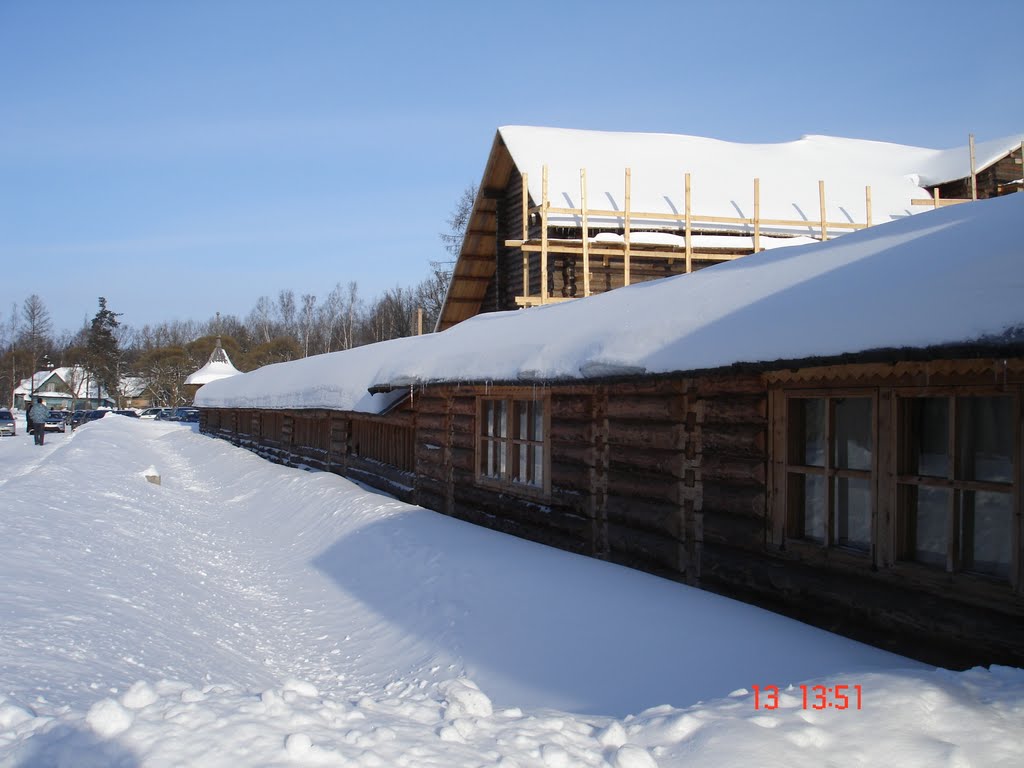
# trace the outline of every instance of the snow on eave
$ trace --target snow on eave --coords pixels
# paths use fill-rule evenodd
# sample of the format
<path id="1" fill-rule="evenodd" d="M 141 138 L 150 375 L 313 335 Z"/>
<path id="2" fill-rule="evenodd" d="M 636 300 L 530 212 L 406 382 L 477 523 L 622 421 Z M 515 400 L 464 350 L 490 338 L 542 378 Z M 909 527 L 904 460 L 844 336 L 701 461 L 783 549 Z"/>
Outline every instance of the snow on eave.
<path id="1" fill-rule="evenodd" d="M 808 226 L 780 225 L 764 228 L 806 235 L 820 218 L 819 179 L 825 183 L 827 218 L 831 221 L 866 222 L 866 185 L 871 187 L 873 223 L 879 223 L 912 214 L 911 199 L 926 196 L 915 178 L 935 150 L 875 141 L 812 135 L 784 143 L 748 144 L 695 136 L 655 133 L 624 133 L 506 125 L 498 130 L 519 171 L 528 172 L 530 193 L 536 205 L 542 200 L 542 166 L 549 166 L 549 199 L 554 207 L 580 207 L 580 169 L 587 170 L 588 207 L 625 211 L 625 168 L 631 168 L 631 211 L 678 215 L 685 210 L 685 174 L 691 174 L 693 212 L 704 216 L 753 217 L 753 178 L 760 181 L 760 216 L 765 219 L 807 220 Z M 652 219 L 648 223 L 634 214 L 634 225 L 678 229 L 680 225 Z"/>
<path id="2" fill-rule="evenodd" d="M 926 187 L 933 187 L 969 177 L 971 172 L 969 144 L 964 146 L 935 151 L 933 156 L 919 173 L 920 184 Z M 980 173 L 1012 152 L 1021 148 L 1024 137 L 1024 132 L 975 144 L 975 173 Z"/>
<path id="3" fill-rule="evenodd" d="M 204 407 L 322 408 L 379 413 L 419 386 L 438 383 L 503 382 L 533 383 L 662 374 L 778 361 L 832 358 L 881 350 L 919 350 L 984 342 L 1018 344 L 1004 334 L 1024 325 L 1024 193 L 942 209 L 823 243 L 768 251 L 685 275 L 639 284 L 584 299 L 525 310 L 482 314 L 440 333 L 391 341 L 277 365 L 204 386 L 195 402 Z M 371 387 L 393 391 L 370 394 Z"/>

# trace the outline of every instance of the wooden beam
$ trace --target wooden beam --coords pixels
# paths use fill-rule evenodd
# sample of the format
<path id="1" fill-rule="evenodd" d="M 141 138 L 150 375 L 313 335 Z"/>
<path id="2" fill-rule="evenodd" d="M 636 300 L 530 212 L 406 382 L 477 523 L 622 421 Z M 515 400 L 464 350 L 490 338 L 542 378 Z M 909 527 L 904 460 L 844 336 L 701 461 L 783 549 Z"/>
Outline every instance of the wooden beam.
<path id="1" fill-rule="evenodd" d="M 926 198 L 924 199 L 911 199 L 911 204 L 915 206 L 925 206 L 942 207 L 972 202 L 972 199 L 962 198 Z M 937 187 L 935 192 L 938 192 Z"/>
<path id="2" fill-rule="evenodd" d="M 685 269 L 686 273 L 692 272 L 692 230 L 691 207 L 691 174 L 686 172 L 685 178 L 684 240 L 685 256 Z"/>
<path id="3" fill-rule="evenodd" d="M 631 192 L 631 170 L 628 166 L 625 170 L 624 224 L 624 286 L 630 285 L 630 214 Z"/>
<path id="4" fill-rule="evenodd" d="M 754 177 L 754 200 L 753 204 L 754 218 L 753 251 L 757 254 L 760 250 L 760 206 L 759 183 L 759 178 Z"/>
<path id="5" fill-rule="evenodd" d="M 542 186 L 541 229 L 541 272 L 540 277 L 541 281 L 540 290 L 542 301 L 547 297 L 547 277 L 548 265 L 547 261 L 548 253 L 547 249 L 548 241 L 548 228 L 547 221 L 550 202 L 548 195 L 549 174 L 548 167 L 545 163 L 543 167 Z"/>
<path id="6" fill-rule="evenodd" d="M 971 200 L 977 200 L 977 177 L 976 172 L 975 149 L 974 135 L 972 132 L 969 136 L 970 166 L 971 194 Z"/>
<path id="7" fill-rule="evenodd" d="M 582 236 L 582 251 L 584 278 L 584 298 L 591 295 L 590 279 L 589 248 L 589 232 L 587 206 L 587 189 L 586 168 L 580 170 L 581 186 L 581 192 L 582 228 L 581 232 Z"/>
<path id="8" fill-rule="evenodd" d="M 515 296 L 515 302 L 518 306 L 525 307 L 539 306 L 547 304 L 564 302 L 569 301 L 573 301 L 577 297 L 562 297 L 550 296 L 546 297 L 538 296 Z"/>
<path id="9" fill-rule="evenodd" d="M 528 176 L 525 171 L 522 175 L 522 225 L 523 241 L 529 240 L 529 224 L 528 220 L 529 214 L 528 195 Z M 523 291 L 524 295 L 529 293 L 529 256 L 527 252 L 524 252 L 522 258 L 522 271 Z"/>
<path id="10" fill-rule="evenodd" d="M 691 218 L 693 223 L 718 223 L 752 225 L 754 219 L 747 217 L 733 217 L 692 214 Z M 639 212 L 634 210 L 630 212 L 631 220 L 644 220 L 685 222 L 685 215 L 656 212 Z M 814 227 L 817 222 L 800 219 L 761 219 L 761 225 L 784 225 L 799 228 Z M 855 230 L 865 228 L 866 224 L 843 221 L 828 221 L 827 226 L 831 229 L 846 229 Z M 587 213 L 591 216 L 616 219 L 622 218 L 623 211 L 590 209 Z M 580 209 L 549 206 L 548 213 L 572 216 L 581 216 Z"/>
<path id="11" fill-rule="evenodd" d="M 866 217 L 866 226 L 870 227 L 872 223 L 872 208 L 871 187 L 869 185 L 865 187 Z"/>
<path id="12" fill-rule="evenodd" d="M 819 191 L 820 221 L 821 235 L 821 240 L 823 241 L 827 240 L 827 224 L 826 213 L 825 192 L 824 181 L 820 179 L 818 183 Z"/>

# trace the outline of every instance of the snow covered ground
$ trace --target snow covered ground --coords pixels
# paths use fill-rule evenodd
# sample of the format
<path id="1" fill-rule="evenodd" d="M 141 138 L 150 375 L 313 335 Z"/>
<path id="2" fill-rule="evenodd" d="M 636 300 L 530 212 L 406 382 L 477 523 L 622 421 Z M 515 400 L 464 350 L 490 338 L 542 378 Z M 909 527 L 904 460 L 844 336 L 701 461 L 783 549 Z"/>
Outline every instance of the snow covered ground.
<path id="1" fill-rule="evenodd" d="M 0 766 L 630 766 L 1017 766 L 1024 750 L 1024 670 L 1001 668 L 954 673 L 927 667 L 732 601 L 633 571 L 515 539 L 402 503 L 334 476 L 278 467 L 182 425 L 109 417 L 35 447 L 25 434 L 0 440 Z M 817 709 L 814 687 L 805 706 L 800 684 L 829 686 L 828 703 L 841 704 L 834 686 L 849 685 L 850 707 Z"/>

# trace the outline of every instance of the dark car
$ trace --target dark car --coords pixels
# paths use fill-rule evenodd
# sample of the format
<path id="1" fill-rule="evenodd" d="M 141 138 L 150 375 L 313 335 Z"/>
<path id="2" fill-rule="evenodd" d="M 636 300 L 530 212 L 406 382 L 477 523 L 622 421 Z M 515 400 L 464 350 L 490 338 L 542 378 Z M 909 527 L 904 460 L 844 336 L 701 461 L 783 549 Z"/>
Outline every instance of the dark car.
<path id="1" fill-rule="evenodd" d="M 5 409 L 0 411 L 0 435 L 16 435 L 16 422 L 10 410 Z"/>
<path id="2" fill-rule="evenodd" d="M 50 411 L 44 423 L 44 431 L 49 431 L 66 432 L 66 423 L 64 411 Z"/>

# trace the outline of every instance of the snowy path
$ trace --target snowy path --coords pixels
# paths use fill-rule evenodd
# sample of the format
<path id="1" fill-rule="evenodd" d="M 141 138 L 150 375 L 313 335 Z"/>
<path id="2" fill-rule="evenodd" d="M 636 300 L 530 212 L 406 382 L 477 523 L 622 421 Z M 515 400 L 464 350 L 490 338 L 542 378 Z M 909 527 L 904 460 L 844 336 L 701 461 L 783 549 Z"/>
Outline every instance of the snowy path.
<path id="1" fill-rule="evenodd" d="M 943 673 L 734 602 L 621 568 L 510 538 L 409 506 L 336 477 L 281 468 L 185 427 L 109 418 L 35 447 L 24 435 L 0 444 L 0 766 L 357 765 L 361 766 L 822 765 L 841 751 L 864 764 L 941 765 L 1011 765 L 1024 744 L 1024 673 L 1018 670 Z M 863 711 L 812 711 L 790 690 L 776 711 L 754 710 L 749 686 L 797 684 L 810 679 L 864 688 Z M 155 469 L 160 486 L 143 477 Z"/>

